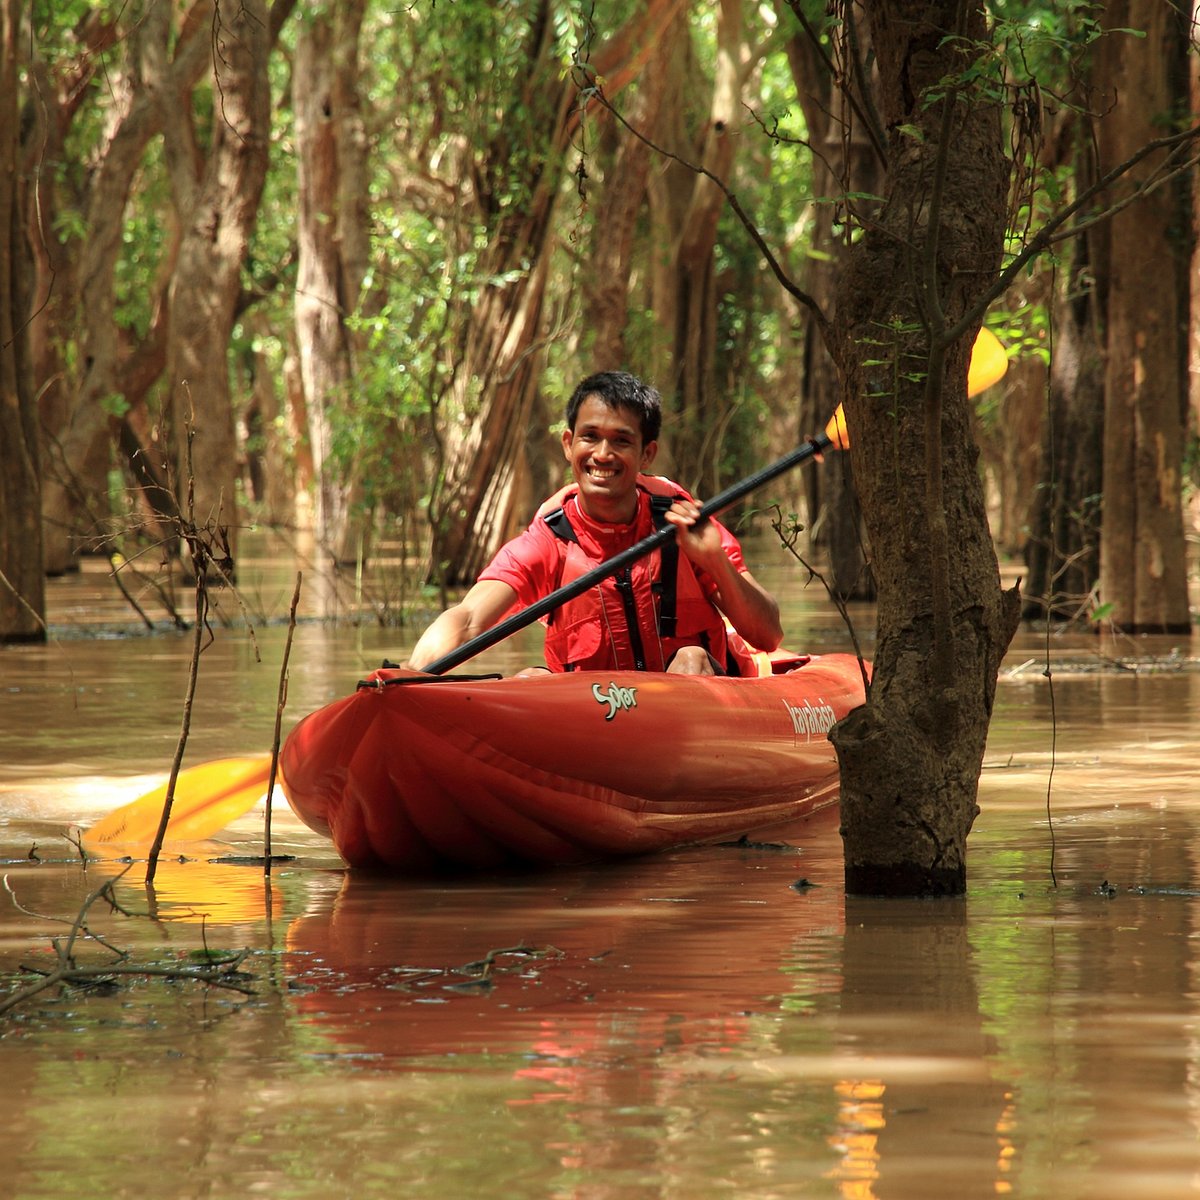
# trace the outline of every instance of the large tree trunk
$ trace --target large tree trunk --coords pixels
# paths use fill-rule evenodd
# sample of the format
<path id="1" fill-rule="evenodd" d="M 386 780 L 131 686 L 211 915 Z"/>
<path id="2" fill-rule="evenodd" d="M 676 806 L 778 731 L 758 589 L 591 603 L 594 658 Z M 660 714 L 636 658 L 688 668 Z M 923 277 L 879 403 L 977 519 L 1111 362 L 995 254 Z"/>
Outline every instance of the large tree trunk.
<path id="1" fill-rule="evenodd" d="M 883 209 L 856 247 L 840 292 L 835 331 L 854 466 L 878 587 L 878 643 L 868 700 L 832 731 L 840 763 L 846 888 L 849 892 L 896 895 L 961 894 L 966 888 L 966 839 L 977 811 L 977 790 L 999 665 L 1017 624 L 1017 595 L 1003 593 L 986 516 L 966 386 L 967 365 L 979 320 L 950 342 L 946 332 L 963 319 L 998 272 L 1004 233 L 1008 171 L 997 104 L 978 94 L 943 84 L 963 74 L 989 36 L 981 8 L 951 1 L 883 0 L 868 7 L 879 72 L 878 109 L 889 139 Z"/>
<path id="2" fill-rule="evenodd" d="M 1181 499 L 1183 434 L 1186 409 L 1178 268 L 1185 261 L 1183 240 L 1176 232 L 1185 214 L 1174 187 L 1162 186 L 1112 216 L 1109 228 L 1106 347 L 1104 462 L 1104 505 L 1100 551 L 1100 597 L 1113 627 L 1127 633 L 1190 633 Z M 1108 28 L 1144 30 L 1144 38 L 1114 31 L 1102 40 L 1100 78 L 1113 89 L 1115 108 L 1099 120 L 1101 172 L 1120 164 L 1157 135 L 1182 86 L 1182 56 L 1186 41 L 1176 13 L 1157 0 L 1130 0 L 1105 7 Z M 1134 182 L 1143 180 L 1161 164 L 1147 160 L 1130 174 Z"/>
<path id="3" fill-rule="evenodd" d="M 0 0 L 0 642 L 45 640 L 45 610 L 36 411 L 29 369 L 27 325 L 30 298 L 28 253 L 19 201 L 18 41 L 22 4 L 17 0 Z"/>

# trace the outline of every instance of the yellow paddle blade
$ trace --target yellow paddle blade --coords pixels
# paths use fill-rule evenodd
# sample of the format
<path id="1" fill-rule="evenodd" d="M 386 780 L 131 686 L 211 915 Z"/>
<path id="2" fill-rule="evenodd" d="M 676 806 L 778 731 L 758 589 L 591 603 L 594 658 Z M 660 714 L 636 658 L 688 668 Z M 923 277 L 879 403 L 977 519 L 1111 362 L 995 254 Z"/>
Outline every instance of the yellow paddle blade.
<path id="1" fill-rule="evenodd" d="M 206 839 L 249 811 L 265 793 L 270 771 L 270 755 L 258 755 L 216 760 L 180 771 L 177 779 L 167 837 L 172 842 Z M 169 780 L 109 814 L 81 834 L 83 845 L 90 849 L 114 845 L 150 847 L 157 832 Z"/>
<path id="2" fill-rule="evenodd" d="M 981 328 L 972 349 L 968 375 L 968 396 L 973 397 L 1000 380 L 1007 371 L 1008 361 L 1007 354 L 1002 344 L 985 326 Z"/>
<path id="3" fill-rule="evenodd" d="M 837 409 L 825 427 L 825 434 L 829 439 L 832 446 L 838 449 L 845 450 L 849 448 L 850 444 L 843 407 L 839 405 Z"/>
<path id="4" fill-rule="evenodd" d="M 1002 344 L 986 327 L 981 327 L 973 346 L 968 375 L 968 396 L 973 397 L 1000 380 L 1008 369 L 1008 356 Z M 834 448 L 846 450 L 850 445 L 843 408 L 840 404 L 825 428 L 825 434 Z"/>

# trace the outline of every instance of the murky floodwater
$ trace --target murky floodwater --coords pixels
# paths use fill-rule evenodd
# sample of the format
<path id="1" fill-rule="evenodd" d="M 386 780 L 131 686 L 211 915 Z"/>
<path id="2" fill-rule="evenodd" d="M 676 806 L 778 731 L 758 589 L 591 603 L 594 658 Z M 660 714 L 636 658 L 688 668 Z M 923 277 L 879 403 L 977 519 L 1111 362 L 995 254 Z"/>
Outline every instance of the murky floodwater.
<path id="1" fill-rule="evenodd" d="M 211 859 L 260 850 L 262 812 L 159 870 L 152 911 L 136 865 L 88 915 L 88 928 L 139 965 L 198 964 L 197 951 L 249 951 L 240 968 L 254 994 L 133 975 L 115 992 L 44 992 L 0 1020 L 0 1195 L 18 1200 L 55 1196 L 568 1198 L 827 1197 L 927 1200 L 996 1196 L 1168 1200 L 1200 1191 L 1200 643 L 1182 643 L 1176 671 L 1089 670 L 1100 648 L 1085 639 L 1053 643 L 1054 675 L 1045 679 L 1042 640 L 1023 633 L 1009 656 L 985 768 L 965 901 L 890 903 L 843 898 L 836 816 L 824 815 L 790 832 L 798 851 L 714 847 L 545 874 L 435 882 L 355 877 L 284 809 L 273 812 L 273 850 L 294 856 L 265 883 L 259 868 Z M 58 642 L 0 652 L 0 992 L 14 988 L 18 967 L 49 970 L 85 898 L 126 864 L 81 864 L 62 832 L 132 798 L 166 772 L 177 737 L 191 639 L 177 634 Z M 204 658 L 187 762 L 269 749 L 285 630 L 264 620 L 258 630 L 259 663 L 243 631 L 219 629 Z M 288 720 L 343 693 L 385 656 L 403 655 L 411 632 L 304 624 L 296 631 Z M 813 651 L 847 647 L 821 596 L 760 572 L 787 599 L 788 644 Z M 264 618 L 286 615 L 292 576 L 272 563 L 251 580 Z M 56 615 L 93 603 L 95 579 L 54 584 Z M 534 642 L 493 650 L 487 663 L 502 670 L 537 657 Z M 1127 660 L 1171 650 L 1165 642 L 1103 648 Z M 104 944 L 79 940 L 79 963 L 111 962 Z"/>

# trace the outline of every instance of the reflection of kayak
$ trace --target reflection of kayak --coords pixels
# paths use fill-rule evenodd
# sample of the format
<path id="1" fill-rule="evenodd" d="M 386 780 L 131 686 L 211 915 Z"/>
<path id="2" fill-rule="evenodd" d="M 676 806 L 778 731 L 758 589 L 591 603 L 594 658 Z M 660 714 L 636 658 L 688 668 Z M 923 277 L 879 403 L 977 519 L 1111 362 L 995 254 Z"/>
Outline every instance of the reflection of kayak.
<path id="1" fill-rule="evenodd" d="M 337 893 L 324 891 L 332 875 L 312 883 L 302 912 L 287 924 L 283 969 L 289 980 L 288 1006 L 329 1045 L 364 1066 L 383 1065 L 399 1057 L 463 1057 L 485 1052 L 494 1066 L 507 1054 L 517 1078 L 552 1084 L 551 1096 L 650 1080 L 656 1072 L 629 1068 L 634 1056 L 684 1050 L 716 1056 L 752 1042 L 756 1013 L 779 1011 L 781 997 L 794 993 L 807 999 L 840 991 L 845 899 L 836 813 L 831 808 L 808 821 L 812 840 L 802 854 L 748 849 L 675 851 L 654 858 L 561 870 L 546 884 L 524 877 L 486 879 L 467 889 L 458 881 L 403 880 L 354 871 L 344 873 Z M 803 891 L 791 889 L 802 866 L 818 885 Z"/>
<path id="2" fill-rule="evenodd" d="M 421 871 L 443 867 L 488 868 L 514 863 L 560 864 L 648 852 L 682 844 L 728 838 L 800 818 L 837 799 L 837 763 L 827 733 L 832 724 L 864 701 L 863 668 L 853 655 L 830 655 L 811 659 L 779 657 L 782 673 L 756 680 L 623 672 L 544 675 L 527 678 L 434 677 L 397 669 L 378 670 L 352 694 L 304 718 L 289 736 L 280 758 L 286 795 L 301 821 L 330 838 L 350 865 Z"/>

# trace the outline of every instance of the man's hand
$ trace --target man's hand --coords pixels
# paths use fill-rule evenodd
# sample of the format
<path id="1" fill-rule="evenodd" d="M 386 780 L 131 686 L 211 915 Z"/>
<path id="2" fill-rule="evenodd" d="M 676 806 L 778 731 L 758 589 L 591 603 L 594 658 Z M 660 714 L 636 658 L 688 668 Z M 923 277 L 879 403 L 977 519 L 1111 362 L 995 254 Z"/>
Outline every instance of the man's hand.
<path id="1" fill-rule="evenodd" d="M 714 566 L 718 570 L 722 560 L 728 563 L 719 530 L 707 518 L 701 519 L 699 505 L 691 500 L 677 499 L 665 515 L 665 520 L 677 528 L 677 541 L 682 551 L 698 566 L 715 574 Z"/>
<path id="2" fill-rule="evenodd" d="M 783 634 L 778 605 L 774 598 L 748 571 L 738 571 L 726 554 L 720 532 L 712 521 L 700 518 L 700 505 L 691 500 L 681 499 L 676 501 L 666 513 L 666 520 L 676 527 L 679 546 L 692 562 L 707 573 L 717 583 L 716 604 L 740 635 L 757 649 L 772 651 L 780 645 Z"/>

